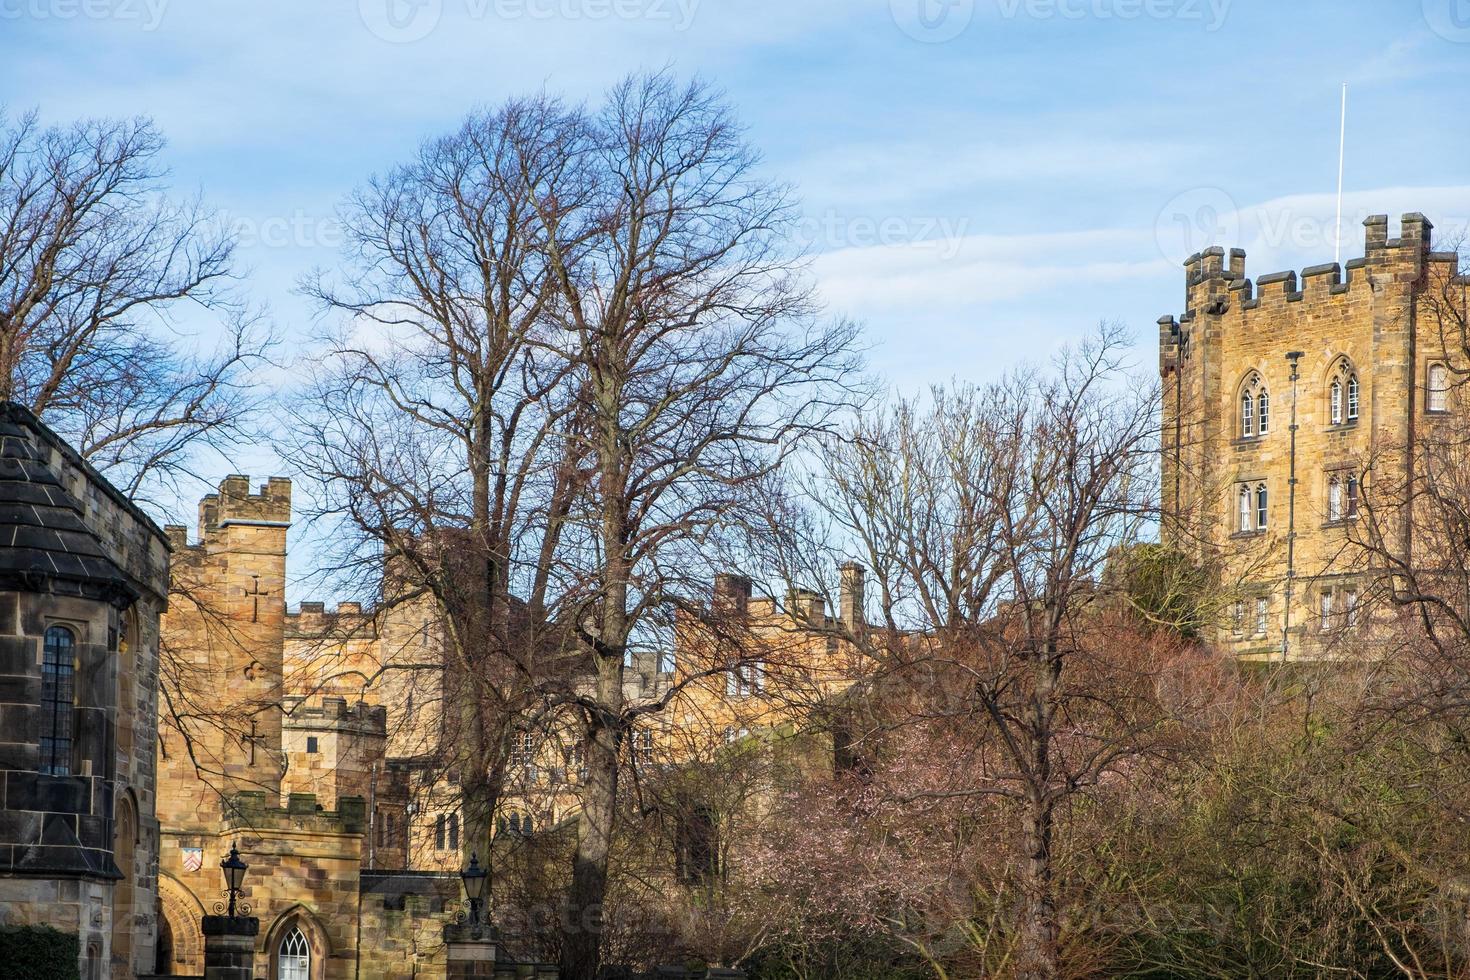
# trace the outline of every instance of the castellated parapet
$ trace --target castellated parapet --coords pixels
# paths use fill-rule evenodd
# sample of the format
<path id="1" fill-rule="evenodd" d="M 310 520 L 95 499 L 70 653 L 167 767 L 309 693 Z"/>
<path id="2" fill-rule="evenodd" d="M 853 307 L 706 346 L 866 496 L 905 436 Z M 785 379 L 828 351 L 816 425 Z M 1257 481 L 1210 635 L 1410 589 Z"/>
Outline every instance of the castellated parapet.
<path id="1" fill-rule="evenodd" d="M 274 476 L 260 486 L 258 494 L 250 494 L 250 480 L 248 476 L 235 474 L 225 477 L 216 493 L 205 496 L 199 504 L 199 525 L 201 537 L 212 530 L 235 523 L 271 523 L 289 525 L 291 518 L 291 480 Z"/>
<path id="2" fill-rule="evenodd" d="M 1159 319 L 1159 358 L 1165 421 L 1161 492 L 1166 540 L 1221 564 L 1225 586 L 1236 593 L 1219 637 L 1244 657 L 1308 656 L 1344 635 L 1371 576 L 1344 562 L 1346 541 L 1367 481 L 1366 460 L 1375 458 L 1374 478 L 1394 483 L 1411 478 L 1415 443 L 1436 414 L 1429 404 L 1429 372 L 1447 357 L 1442 339 L 1423 314 L 1433 290 L 1465 288 L 1455 253 L 1434 251 L 1431 222 L 1418 212 L 1402 215 L 1398 237 L 1390 238 L 1388 216 L 1375 214 L 1364 222 L 1364 254 L 1351 260 L 1247 278 L 1245 251 L 1214 246 L 1186 259 L 1184 313 Z M 1294 534 L 1295 554 L 1287 563 L 1287 535 Z"/>

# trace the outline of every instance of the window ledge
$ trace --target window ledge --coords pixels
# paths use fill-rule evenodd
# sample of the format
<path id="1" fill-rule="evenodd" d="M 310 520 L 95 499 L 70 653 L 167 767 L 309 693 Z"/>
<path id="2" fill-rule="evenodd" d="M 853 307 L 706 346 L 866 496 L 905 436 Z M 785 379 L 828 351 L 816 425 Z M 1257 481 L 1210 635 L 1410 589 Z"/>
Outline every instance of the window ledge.
<path id="1" fill-rule="evenodd" d="M 1264 537 L 1267 532 L 1267 528 L 1247 531 L 1238 531 L 1231 534 L 1230 537 L 1232 540 L 1239 539 L 1246 539 L 1260 537 Z"/>

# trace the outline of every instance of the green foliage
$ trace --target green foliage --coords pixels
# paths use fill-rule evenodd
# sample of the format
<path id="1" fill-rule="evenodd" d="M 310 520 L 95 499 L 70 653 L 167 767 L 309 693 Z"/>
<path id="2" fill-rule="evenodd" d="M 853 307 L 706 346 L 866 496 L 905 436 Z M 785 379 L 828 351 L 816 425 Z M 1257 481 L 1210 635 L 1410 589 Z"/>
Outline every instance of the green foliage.
<path id="1" fill-rule="evenodd" d="M 1108 575 L 1120 589 L 1128 604 L 1151 629 L 1169 629 L 1189 639 L 1197 638 L 1212 616 L 1211 575 L 1181 552 L 1156 543 L 1140 543 L 1116 550 L 1108 564 Z"/>
<path id="2" fill-rule="evenodd" d="M 24 977 L 28 980 L 79 980 L 79 940 L 75 934 L 65 933 L 46 926 L 0 926 L 0 959 L 7 976 Z"/>
<path id="3" fill-rule="evenodd" d="M 1415 963 L 1414 976 L 1461 976 L 1466 965 L 1463 926 L 1468 902 L 1458 884 L 1470 870 L 1447 815 L 1459 811 L 1459 800 L 1435 798 L 1464 786 L 1450 771 L 1460 765 L 1425 746 L 1393 738 L 1365 743 L 1348 727 L 1312 711 L 1279 710 L 1279 715 L 1237 729 L 1212 757 L 1207 771 L 1146 802 L 1119 801 L 1120 812 L 1107 823 L 1110 840 L 1089 890 L 1091 903 L 1111 909 L 1110 917 L 1081 937 L 1083 946 L 1110 947 L 1107 975 L 1145 978 L 1403 976 L 1399 963 Z"/>

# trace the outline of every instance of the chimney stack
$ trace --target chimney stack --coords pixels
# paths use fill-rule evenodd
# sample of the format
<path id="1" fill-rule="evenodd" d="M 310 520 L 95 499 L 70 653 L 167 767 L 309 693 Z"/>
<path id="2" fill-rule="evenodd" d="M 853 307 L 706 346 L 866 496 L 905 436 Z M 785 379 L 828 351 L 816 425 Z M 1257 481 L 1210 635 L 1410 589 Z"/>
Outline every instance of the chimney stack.
<path id="1" fill-rule="evenodd" d="M 840 583 L 839 608 L 841 621 L 850 632 L 856 633 L 864 627 L 865 576 L 866 572 L 864 565 L 854 561 L 849 561 L 840 566 Z"/>
<path id="2" fill-rule="evenodd" d="M 788 614 L 800 624 L 820 626 L 825 615 L 825 604 L 821 594 L 815 591 L 799 587 L 792 587 L 788 594 Z"/>
<path id="3" fill-rule="evenodd" d="M 747 613 L 752 591 L 752 584 L 749 578 L 738 573 L 718 573 L 714 579 L 712 607 L 717 614 L 744 617 Z"/>

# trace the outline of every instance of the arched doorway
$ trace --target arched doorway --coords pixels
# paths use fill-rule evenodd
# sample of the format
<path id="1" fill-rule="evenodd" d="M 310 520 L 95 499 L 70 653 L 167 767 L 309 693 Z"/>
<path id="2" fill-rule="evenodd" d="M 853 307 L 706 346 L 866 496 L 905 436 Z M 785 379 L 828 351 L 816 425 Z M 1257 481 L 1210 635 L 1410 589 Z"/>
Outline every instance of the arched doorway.
<path id="1" fill-rule="evenodd" d="M 160 908 L 160 913 L 158 917 L 154 972 L 160 976 L 172 976 L 175 959 L 175 952 L 172 931 L 167 919 L 162 913 Z"/>
<path id="2" fill-rule="evenodd" d="M 155 955 L 168 957 L 154 964 L 155 973 L 166 976 L 197 976 L 203 974 L 203 939 L 201 923 L 205 910 L 184 885 L 165 872 L 158 877 L 159 899 L 157 917 L 159 942 L 155 947 Z"/>

